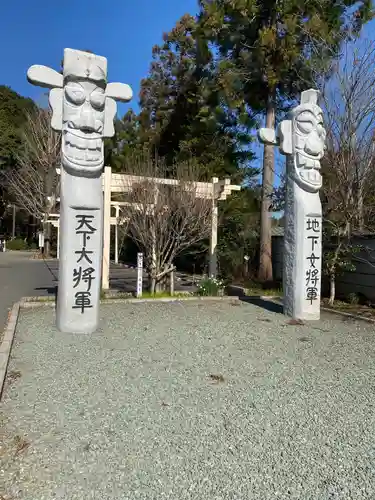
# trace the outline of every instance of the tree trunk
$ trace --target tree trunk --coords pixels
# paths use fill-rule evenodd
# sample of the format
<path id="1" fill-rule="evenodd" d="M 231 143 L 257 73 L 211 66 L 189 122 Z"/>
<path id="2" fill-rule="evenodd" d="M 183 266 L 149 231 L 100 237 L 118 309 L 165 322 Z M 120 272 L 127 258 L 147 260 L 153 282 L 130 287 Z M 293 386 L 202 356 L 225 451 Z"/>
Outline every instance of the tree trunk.
<path id="1" fill-rule="evenodd" d="M 332 306 L 333 306 L 335 298 L 335 275 L 336 274 L 332 273 L 330 275 L 330 292 L 329 305 Z"/>
<path id="2" fill-rule="evenodd" d="M 151 295 L 155 294 L 156 286 L 156 280 L 152 273 L 148 273 L 148 280 L 149 288 L 149 292 Z"/>
<path id="3" fill-rule="evenodd" d="M 272 266 L 272 252 L 271 248 L 272 242 L 272 222 L 270 210 L 271 206 L 271 197 L 274 181 L 274 146 L 266 144 L 264 145 L 263 170 L 261 201 L 260 228 L 260 256 L 258 277 L 261 282 L 272 281 L 273 277 Z M 275 96 L 274 92 L 270 92 L 266 112 L 266 127 L 274 130 L 275 124 Z"/>
<path id="4" fill-rule="evenodd" d="M 44 254 L 46 258 L 49 258 L 50 257 L 51 245 L 51 224 L 47 222 L 45 222 L 44 229 Z"/>
<path id="5" fill-rule="evenodd" d="M 364 230 L 364 213 L 363 194 L 362 189 L 359 189 L 358 196 L 358 213 L 357 217 L 358 221 L 358 228 L 362 233 Z"/>

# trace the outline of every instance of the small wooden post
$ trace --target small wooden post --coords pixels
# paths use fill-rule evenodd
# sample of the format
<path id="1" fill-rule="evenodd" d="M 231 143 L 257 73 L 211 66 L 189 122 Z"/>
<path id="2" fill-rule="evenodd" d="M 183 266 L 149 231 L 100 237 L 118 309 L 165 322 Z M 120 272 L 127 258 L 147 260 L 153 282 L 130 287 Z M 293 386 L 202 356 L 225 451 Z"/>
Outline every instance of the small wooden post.
<path id="1" fill-rule="evenodd" d="M 217 274 L 217 242 L 218 220 L 218 203 L 216 197 L 215 186 L 219 179 L 217 178 L 212 178 L 212 209 L 211 232 L 210 244 L 209 267 L 209 277 L 216 278 Z"/>
<path id="2" fill-rule="evenodd" d="M 137 256 L 137 286 L 136 295 L 138 298 L 142 297 L 143 287 L 143 253 L 138 253 Z"/>
<path id="3" fill-rule="evenodd" d="M 175 269 L 174 267 L 170 273 L 170 295 L 173 296 L 174 294 L 174 287 L 175 273 Z"/>
<path id="4" fill-rule="evenodd" d="M 103 236 L 103 249 L 102 272 L 102 289 L 106 290 L 109 289 L 109 282 L 110 260 L 110 237 L 111 231 L 110 227 L 111 207 L 111 180 L 112 172 L 110 166 L 106 166 L 104 169 L 104 206 L 103 229 L 104 227 Z"/>
<path id="5" fill-rule="evenodd" d="M 118 242 L 118 228 L 119 210 L 119 206 L 117 206 L 115 207 L 116 211 L 116 215 L 115 234 L 115 264 L 118 264 L 119 255 Z"/>

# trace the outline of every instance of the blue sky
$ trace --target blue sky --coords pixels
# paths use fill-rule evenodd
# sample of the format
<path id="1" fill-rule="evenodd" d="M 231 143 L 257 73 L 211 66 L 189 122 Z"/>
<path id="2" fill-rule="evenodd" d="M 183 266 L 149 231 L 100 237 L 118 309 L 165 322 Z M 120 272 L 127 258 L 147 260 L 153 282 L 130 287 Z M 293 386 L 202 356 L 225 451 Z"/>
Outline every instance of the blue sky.
<path id="1" fill-rule="evenodd" d="M 140 82 L 147 74 L 152 55 L 152 46 L 161 42 L 163 32 L 171 30 L 178 18 L 187 12 L 193 14 L 197 13 L 197 0 L 109 0 L 105 1 L 93 0 L 71 0 L 66 2 L 51 0 L 5 0 L 2 5 L 0 20 L 0 59 L 1 63 L 0 84 L 8 85 L 22 95 L 31 97 L 38 102 L 42 101 L 45 90 L 31 85 L 26 81 L 26 71 L 32 64 L 40 64 L 59 69 L 64 48 L 88 49 L 108 58 L 108 77 L 110 81 L 117 81 L 130 84 L 135 96 L 131 106 L 136 107 Z M 127 105 L 121 105 L 120 116 L 126 111 Z"/>
<path id="2" fill-rule="evenodd" d="M 32 64 L 40 64 L 59 69 L 64 47 L 90 50 L 108 58 L 108 77 L 110 81 L 117 81 L 130 84 L 134 93 L 134 100 L 128 105 L 119 105 L 119 116 L 123 115 L 129 106 L 137 109 L 138 96 L 141 79 L 147 75 L 152 56 L 152 46 L 161 42 L 163 32 L 170 30 L 178 19 L 185 13 L 195 14 L 198 9 L 196 0 L 109 0 L 105 2 L 97 0 L 72 0 L 65 2 L 53 0 L 4 0 L 1 10 L 0 23 L 0 57 L 1 63 L 0 84 L 8 85 L 22 95 L 31 97 L 40 104 L 47 104 L 45 90 L 31 85 L 26 81 L 26 71 Z M 374 39 L 375 20 L 365 27 L 362 37 Z M 259 158 L 253 164 L 261 166 L 263 147 L 256 143 L 251 146 Z M 280 163 L 276 167 L 276 185 L 279 184 Z"/>

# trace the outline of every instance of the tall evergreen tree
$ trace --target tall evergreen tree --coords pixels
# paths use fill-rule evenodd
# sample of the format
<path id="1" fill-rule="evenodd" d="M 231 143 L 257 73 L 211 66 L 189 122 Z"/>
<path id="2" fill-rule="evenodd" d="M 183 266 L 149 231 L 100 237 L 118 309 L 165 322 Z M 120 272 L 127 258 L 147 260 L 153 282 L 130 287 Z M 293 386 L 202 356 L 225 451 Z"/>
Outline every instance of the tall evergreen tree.
<path id="1" fill-rule="evenodd" d="M 254 110 L 264 113 L 267 127 L 274 128 L 278 109 L 287 102 L 293 100 L 303 90 L 314 84 L 330 70 L 332 60 L 338 55 L 342 40 L 346 37 L 358 33 L 361 27 L 372 15 L 371 0 L 333 0 L 306 1 L 294 0 L 200 0 L 201 11 L 200 18 L 200 29 L 203 36 L 208 38 L 216 44 L 222 57 L 220 71 L 223 79 L 232 91 L 234 102 L 242 99 Z M 261 219 L 261 238 L 259 278 L 265 281 L 272 279 L 270 205 L 274 179 L 274 148 L 266 144 L 264 148 L 263 169 Z"/>
<path id="2" fill-rule="evenodd" d="M 143 80 L 141 85 L 140 100 L 141 111 L 138 117 L 128 115 L 124 118 L 122 126 L 127 131 L 122 134 L 123 141 L 121 154 L 126 154 L 126 149 L 137 143 L 139 147 L 148 147 L 154 156 L 163 158 L 170 164 L 177 160 L 193 159 L 199 164 L 202 177 L 219 176 L 217 177 L 231 176 L 233 181 L 239 182 L 254 172 L 249 167 L 249 161 L 253 156 L 249 147 L 250 138 L 249 131 L 253 123 L 243 104 L 230 108 L 227 104 L 225 94 L 217 72 L 217 62 L 209 49 L 207 42 L 198 36 L 197 23 L 195 18 L 186 14 L 179 20 L 171 31 L 163 36 L 163 44 L 153 48 L 153 59 L 148 77 Z M 130 137 L 134 132 L 137 137 Z M 131 117 L 131 124 L 127 123 Z"/>
<path id="3" fill-rule="evenodd" d="M 31 99 L 23 97 L 9 87 L 0 85 L 0 166 L 13 166 L 16 161 L 17 152 L 21 149 L 23 128 L 26 122 L 27 117 L 27 113 L 35 109 L 35 104 Z"/>

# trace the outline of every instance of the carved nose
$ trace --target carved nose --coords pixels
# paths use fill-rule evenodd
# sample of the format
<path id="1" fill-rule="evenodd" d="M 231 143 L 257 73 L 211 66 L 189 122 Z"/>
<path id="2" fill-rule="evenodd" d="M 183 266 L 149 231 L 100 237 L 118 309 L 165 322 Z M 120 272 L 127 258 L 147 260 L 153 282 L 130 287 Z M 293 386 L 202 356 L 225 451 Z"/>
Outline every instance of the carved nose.
<path id="1" fill-rule="evenodd" d="M 305 144 L 305 151 L 309 154 L 313 156 L 317 156 L 322 152 L 323 146 L 322 140 L 320 136 L 319 136 L 317 132 L 313 131 L 309 136 Z"/>
<path id="2" fill-rule="evenodd" d="M 85 103 L 81 112 L 80 121 L 80 129 L 88 132 L 92 132 L 95 131 L 95 119 L 93 111 L 90 105 L 86 103 Z"/>

